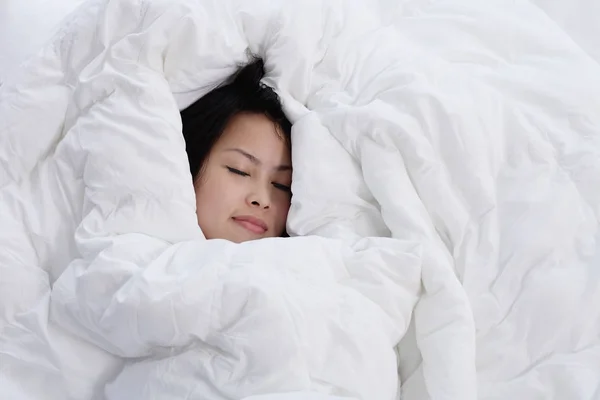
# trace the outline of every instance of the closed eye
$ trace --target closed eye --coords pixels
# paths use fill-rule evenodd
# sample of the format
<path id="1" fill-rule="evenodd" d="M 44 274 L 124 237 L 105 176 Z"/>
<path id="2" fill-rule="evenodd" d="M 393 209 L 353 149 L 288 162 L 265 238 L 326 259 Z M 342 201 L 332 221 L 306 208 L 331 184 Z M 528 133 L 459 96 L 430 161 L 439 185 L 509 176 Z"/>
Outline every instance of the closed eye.
<path id="1" fill-rule="evenodd" d="M 281 184 L 274 182 L 273 181 L 273 186 L 279 190 L 281 190 L 288 193 L 291 193 L 291 187 Z"/>
<path id="2" fill-rule="evenodd" d="M 235 174 L 246 177 L 251 175 L 247 173 L 231 167 L 227 166 L 228 171 L 234 174 Z"/>

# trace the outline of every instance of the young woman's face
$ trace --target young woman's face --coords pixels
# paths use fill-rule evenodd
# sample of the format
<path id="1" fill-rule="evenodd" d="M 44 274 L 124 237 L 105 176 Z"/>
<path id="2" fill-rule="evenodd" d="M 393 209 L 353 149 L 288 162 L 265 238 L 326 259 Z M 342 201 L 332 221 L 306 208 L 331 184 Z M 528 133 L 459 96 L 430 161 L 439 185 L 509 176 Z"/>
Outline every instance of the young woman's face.
<path id="1" fill-rule="evenodd" d="M 290 149 L 278 132 L 275 124 L 265 116 L 260 114 L 240 113 L 231 120 L 221 136 L 214 146 L 195 185 L 198 223 L 207 239 L 225 239 L 238 243 L 263 238 L 281 236 L 284 231 L 291 198 L 290 190 L 292 174 Z"/>

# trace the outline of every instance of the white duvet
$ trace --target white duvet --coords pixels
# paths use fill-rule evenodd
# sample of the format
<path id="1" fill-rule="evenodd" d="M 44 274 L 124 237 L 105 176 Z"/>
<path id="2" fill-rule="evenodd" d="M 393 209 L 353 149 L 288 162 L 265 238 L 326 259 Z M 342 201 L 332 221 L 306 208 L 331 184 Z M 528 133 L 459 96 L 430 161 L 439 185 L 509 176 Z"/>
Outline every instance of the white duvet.
<path id="1" fill-rule="evenodd" d="M 289 2 L 103 0 L 84 3 L 65 23 L 52 42 L 0 89 L 0 399 L 397 399 L 599 399 L 600 395 L 600 65 L 536 7 L 521 1 L 320 1 Z M 293 122 L 294 197 L 287 227 L 293 237 L 237 244 L 205 240 L 198 226 L 178 111 L 218 84 L 246 60 L 248 51 L 265 57 L 268 82 L 276 87 Z"/>

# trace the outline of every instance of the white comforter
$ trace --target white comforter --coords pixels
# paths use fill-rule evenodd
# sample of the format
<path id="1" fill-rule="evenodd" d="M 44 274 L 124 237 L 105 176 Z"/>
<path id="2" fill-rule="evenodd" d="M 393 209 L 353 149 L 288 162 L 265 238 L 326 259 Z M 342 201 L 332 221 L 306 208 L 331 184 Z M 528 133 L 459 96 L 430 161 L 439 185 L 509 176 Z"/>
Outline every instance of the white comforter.
<path id="1" fill-rule="evenodd" d="M 593 399 L 600 395 L 600 66 L 538 9 L 521 1 L 321 1 L 136 1 L 114 0 L 86 2 L 66 23 L 52 43 L 0 89 L 0 397 L 14 399 L 169 398 L 327 398 L 395 399 L 401 382 L 405 399 Z M 278 89 L 293 120 L 294 197 L 288 225 L 290 232 L 303 237 L 238 244 L 205 240 L 195 222 L 193 197 L 177 111 L 219 83 L 246 59 L 247 49 L 266 58 L 269 82 Z"/>

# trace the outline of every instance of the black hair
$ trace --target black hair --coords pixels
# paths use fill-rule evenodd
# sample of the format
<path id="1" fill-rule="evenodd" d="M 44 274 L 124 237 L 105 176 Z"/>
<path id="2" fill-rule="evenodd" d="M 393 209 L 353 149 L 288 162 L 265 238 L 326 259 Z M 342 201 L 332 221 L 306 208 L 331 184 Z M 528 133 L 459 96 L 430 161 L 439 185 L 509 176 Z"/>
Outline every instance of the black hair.
<path id="1" fill-rule="evenodd" d="M 212 148 L 221 136 L 230 120 L 236 115 L 244 112 L 262 114 L 266 116 L 275 123 L 282 138 L 289 146 L 291 142 L 291 123 L 284 114 L 279 97 L 272 88 L 260 82 L 265 74 L 263 59 L 257 58 L 243 67 L 226 83 L 214 89 L 180 112 L 182 120 L 183 131 L 190 168 L 193 179 L 197 180 Z"/>

